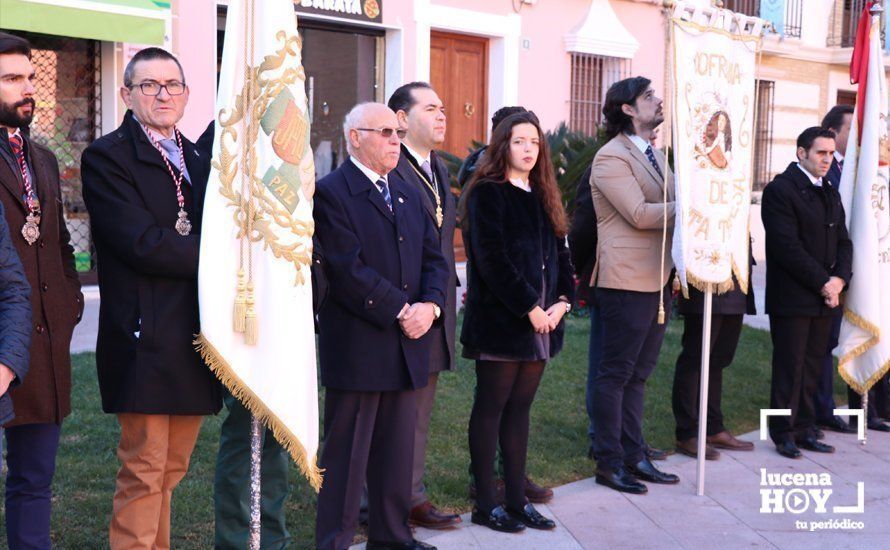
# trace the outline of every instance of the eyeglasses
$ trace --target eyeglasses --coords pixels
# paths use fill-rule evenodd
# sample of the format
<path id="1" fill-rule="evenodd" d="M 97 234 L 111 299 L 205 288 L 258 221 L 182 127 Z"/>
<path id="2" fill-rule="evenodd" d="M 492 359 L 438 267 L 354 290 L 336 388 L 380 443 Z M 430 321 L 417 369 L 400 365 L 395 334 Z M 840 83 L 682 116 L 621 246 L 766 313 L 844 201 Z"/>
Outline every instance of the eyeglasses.
<path id="1" fill-rule="evenodd" d="M 162 84 L 155 82 L 150 81 L 132 85 L 129 88 L 139 87 L 143 95 L 150 96 L 158 96 L 162 89 L 165 89 L 170 96 L 177 96 L 182 95 L 185 91 L 186 87 L 185 83 L 175 81 Z"/>
<path id="2" fill-rule="evenodd" d="M 400 140 L 406 138 L 407 130 L 402 129 L 398 129 L 383 127 L 385 128 L 355 128 L 356 130 L 361 131 L 366 131 L 379 133 L 382 137 L 387 139 L 391 137 L 395 133 Z"/>

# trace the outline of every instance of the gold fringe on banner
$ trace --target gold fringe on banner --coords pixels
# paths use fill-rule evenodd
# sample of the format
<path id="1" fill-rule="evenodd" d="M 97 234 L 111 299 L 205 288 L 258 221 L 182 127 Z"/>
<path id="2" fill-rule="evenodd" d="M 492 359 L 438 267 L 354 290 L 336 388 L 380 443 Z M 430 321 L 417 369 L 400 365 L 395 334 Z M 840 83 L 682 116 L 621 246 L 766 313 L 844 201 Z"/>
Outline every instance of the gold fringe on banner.
<path id="1" fill-rule="evenodd" d="M 872 337 L 844 355 L 839 358 L 838 367 L 839 372 L 846 383 L 858 393 L 862 395 L 866 394 L 871 388 L 875 384 L 890 370 L 890 359 L 883 365 L 863 384 L 854 379 L 847 371 L 844 367 L 854 359 L 863 354 L 878 343 L 880 335 L 880 329 L 876 326 L 848 309 L 844 309 L 844 318 L 853 325 L 871 334 Z"/>
<path id="2" fill-rule="evenodd" d="M 316 492 L 320 490 L 323 480 L 323 471 L 318 468 L 315 456 L 308 457 L 305 448 L 296 436 L 257 396 L 240 378 L 204 335 L 200 334 L 193 343 L 204 361 L 234 397 L 238 399 L 253 415 L 261 420 L 272 432 L 275 438 L 288 452 Z"/>
<path id="3" fill-rule="evenodd" d="M 720 295 L 729 291 L 734 287 L 732 277 L 719 283 L 714 283 L 705 281 L 690 271 L 688 267 L 686 269 L 686 274 L 687 284 L 692 286 L 702 292 L 706 292 L 708 285 L 711 285 L 714 294 Z M 688 297 L 688 294 L 684 293 L 684 296 Z"/>

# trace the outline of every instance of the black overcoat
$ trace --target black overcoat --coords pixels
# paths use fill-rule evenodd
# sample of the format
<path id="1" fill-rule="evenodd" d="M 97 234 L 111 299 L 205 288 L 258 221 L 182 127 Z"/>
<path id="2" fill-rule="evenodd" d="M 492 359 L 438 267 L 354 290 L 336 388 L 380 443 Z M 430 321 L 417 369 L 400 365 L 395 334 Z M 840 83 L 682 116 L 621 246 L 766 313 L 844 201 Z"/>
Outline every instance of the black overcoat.
<path id="1" fill-rule="evenodd" d="M 319 314 L 319 353 L 322 382 L 325 387 L 351 391 L 399 391 L 423 388 L 428 384 L 430 332 L 416 340 L 409 339 L 401 330 L 397 317 L 405 303 L 432 302 L 444 310 L 449 270 L 440 250 L 439 238 L 433 222 L 424 208 L 420 192 L 393 173 L 387 176 L 394 212 L 390 211 L 382 195 L 352 161 L 348 161 L 318 182 L 314 199 L 316 236 L 324 248 L 328 286 L 328 300 Z"/>
<path id="2" fill-rule="evenodd" d="M 571 301 L 574 297 L 573 271 L 566 239 L 557 237 L 535 191 L 529 193 L 507 182 L 483 180 L 475 185 L 467 200 L 468 230 L 463 231 L 468 258 L 468 287 L 461 341 L 464 345 L 487 354 L 503 356 L 529 356 L 535 353 L 535 332 L 527 315 L 538 303 L 545 285 L 544 305 L 545 309 L 564 296 Z M 565 321 L 550 333 L 550 352 L 552 357 L 562 349 Z"/>
<path id="3" fill-rule="evenodd" d="M 216 379 L 195 350 L 193 340 L 199 332 L 197 282 L 201 213 L 211 159 L 183 137 L 185 164 L 192 183 L 183 182 L 182 188 L 193 229 L 188 236 L 180 236 L 174 228 L 178 213 L 175 186 L 159 152 L 155 149 L 131 113 L 127 112 L 120 128 L 92 143 L 82 155 L 84 197 L 90 216 L 97 257 L 101 301 L 96 357 L 103 411 L 111 413 L 198 415 L 214 414 L 221 409 L 221 389 Z"/>
<path id="4" fill-rule="evenodd" d="M 839 277 L 849 284 L 851 278 L 853 246 L 846 229 L 844 209 L 837 189 L 824 177 L 822 187 L 815 186 L 796 164 L 792 163 L 767 186 L 763 193 L 761 215 L 765 230 L 766 258 L 766 312 L 773 315 L 810 317 L 842 314 L 842 306 L 831 308 L 826 306 L 820 292 L 831 276 Z"/>

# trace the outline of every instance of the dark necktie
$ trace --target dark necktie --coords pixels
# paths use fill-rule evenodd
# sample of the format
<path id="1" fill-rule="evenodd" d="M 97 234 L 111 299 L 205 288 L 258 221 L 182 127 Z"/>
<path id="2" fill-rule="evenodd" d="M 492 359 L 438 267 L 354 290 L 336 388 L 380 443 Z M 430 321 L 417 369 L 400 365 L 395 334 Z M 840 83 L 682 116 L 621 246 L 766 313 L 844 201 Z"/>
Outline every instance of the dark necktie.
<path id="1" fill-rule="evenodd" d="M 649 161 L 656 171 L 659 177 L 663 180 L 664 178 L 663 174 L 657 162 L 652 149 L 651 145 L 648 145 L 645 153 Z"/>
<path id="2" fill-rule="evenodd" d="M 392 213 L 393 210 L 391 195 L 389 190 L 387 181 L 381 177 L 376 184 L 387 205 Z"/>

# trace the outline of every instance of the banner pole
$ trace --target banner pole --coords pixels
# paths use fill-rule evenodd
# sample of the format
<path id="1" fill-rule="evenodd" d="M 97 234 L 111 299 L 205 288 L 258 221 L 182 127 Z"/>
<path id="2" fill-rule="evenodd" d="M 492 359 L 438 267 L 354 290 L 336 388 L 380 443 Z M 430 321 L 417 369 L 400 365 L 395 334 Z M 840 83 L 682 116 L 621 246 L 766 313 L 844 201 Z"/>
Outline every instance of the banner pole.
<path id="1" fill-rule="evenodd" d="M 698 421 L 697 459 L 697 496 L 704 496 L 705 474 L 705 457 L 707 426 L 707 417 L 711 329 L 713 285 L 708 282 L 704 294 L 704 299 L 702 339 L 702 351 L 700 373 L 699 408 Z"/>
<path id="2" fill-rule="evenodd" d="M 867 445 L 868 431 L 868 402 L 869 392 L 865 391 L 862 395 L 862 410 L 863 412 L 861 421 L 862 425 L 863 433 L 863 438 L 861 444 L 863 446 Z"/>
<path id="3" fill-rule="evenodd" d="M 250 455 L 251 459 L 250 490 L 250 522 L 249 545 L 249 550 L 260 550 L 261 534 L 261 459 L 262 449 L 261 436 L 263 427 L 260 419 L 253 415 L 251 417 L 251 450 Z"/>

